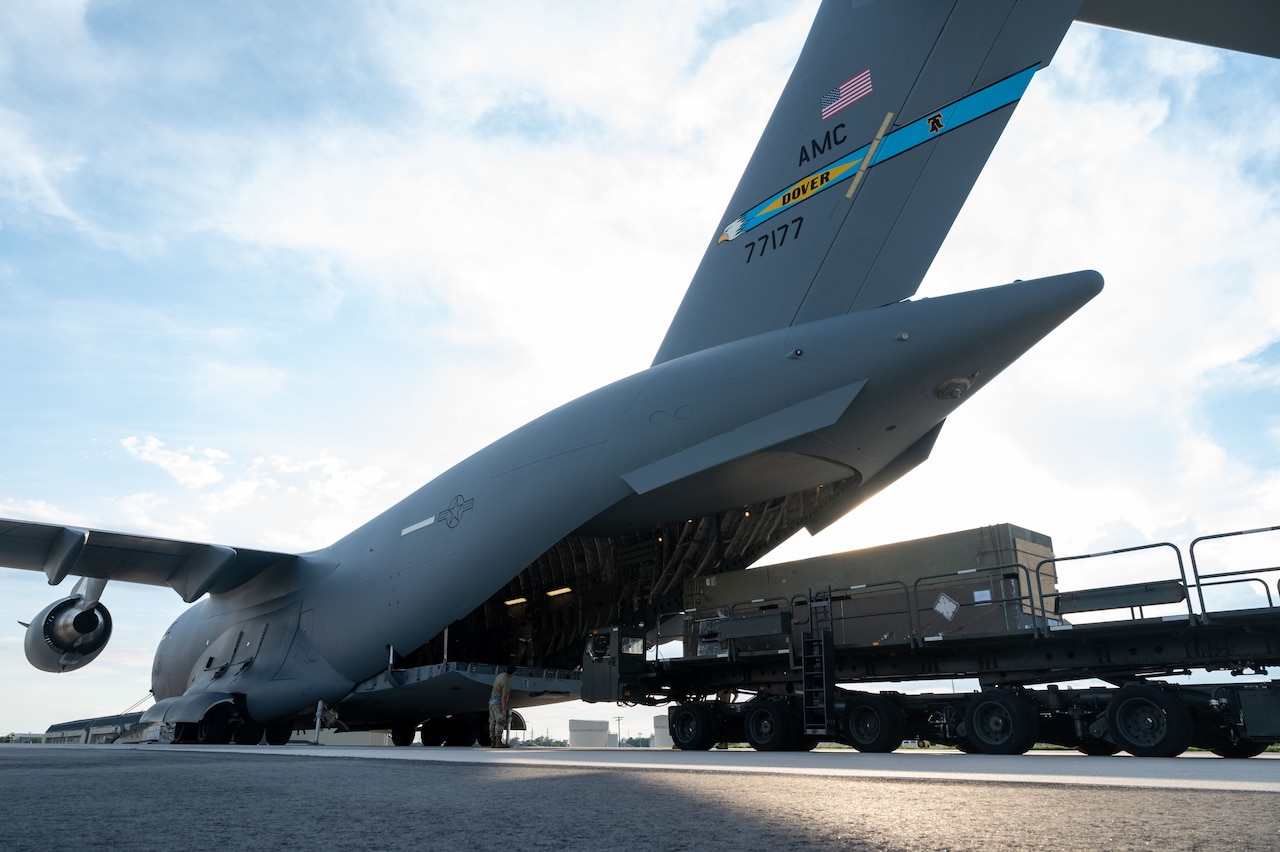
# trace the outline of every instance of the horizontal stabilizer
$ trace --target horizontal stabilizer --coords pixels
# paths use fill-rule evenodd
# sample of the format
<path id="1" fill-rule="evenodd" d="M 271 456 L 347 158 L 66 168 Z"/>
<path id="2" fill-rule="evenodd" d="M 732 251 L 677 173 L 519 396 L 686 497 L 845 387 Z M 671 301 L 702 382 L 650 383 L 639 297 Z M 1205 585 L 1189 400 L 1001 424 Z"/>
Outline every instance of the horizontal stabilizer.
<path id="1" fill-rule="evenodd" d="M 1280 4 L 1273 0 L 1084 0 L 1075 20 L 1086 23 L 1280 59 Z"/>
<path id="2" fill-rule="evenodd" d="M 713 437 L 624 475 L 624 479 L 637 494 L 643 494 L 701 472 L 831 425 L 837 421 L 866 384 L 865 379 L 780 410 L 737 428 Z"/>
<path id="3" fill-rule="evenodd" d="M 808 519 L 804 527 L 810 535 L 816 535 L 877 494 L 928 459 L 944 424 L 945 420 L 938 424 L 869 480 L 832 498 Z"/>

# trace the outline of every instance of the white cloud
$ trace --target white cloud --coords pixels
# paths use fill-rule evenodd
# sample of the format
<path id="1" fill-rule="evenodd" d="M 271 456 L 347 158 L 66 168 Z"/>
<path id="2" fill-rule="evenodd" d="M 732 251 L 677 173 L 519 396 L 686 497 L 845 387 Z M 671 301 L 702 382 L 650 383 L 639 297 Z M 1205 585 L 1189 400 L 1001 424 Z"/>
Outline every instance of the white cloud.
<path id="1" fill-rule="evenodd" d="M 386 470 L 372 463 L 353 467 L 349 461 L 326 451 L 313 458 L 300 459 L 281 455 L 255 458 L 246 463 L 220 450 L 166 451 L 156 438 L 140 441 L 135 438 L 120 442 L 134 459 L 166 469 L 178 487 L 126 494 L 110 499 L 110 511 L 117 527 L 163 537 L 302 552 L 325 546 L 403 496 L 412 485 L 388 475 Z M 36 520 L 67 522 L 66 512 L 45 504 L 12 502 L 4 513 Z"/>
<path id="2" fill-rule="evenodd" d="M 181 511 L 175 511 L 170 500 L 151 492 L 137 492 L 116 497 L 112 502 L 115 512 L 121 518 L 124 529 L 161 537 L 183 540 L 208 541 L 210 537 L 208 522 Z"/>
<path id="3" fill-rule="evenodd" d="M 47 155 L 40 151 L 40 147 L 30 139 L 26 131 L 26 121 L 13 111 L 0 107 L 0 198 L 8 199 L 6 205 L 15 207 L 14 218 L 28 208 L 49 216 L 64 218 L 78 225 L 83 225 L 64 201 L 57 186 L 59 176 L 74 171 L 80 163 L 76 157 L 64 154 Z"/>
<path id="4" fill-rule="evenodd" d="M 0 514 L 7 517 L 39 522 L 56 522 L 67 523 L 66 511 L 58 506 L 42 500 L 28 500 L 6 499 L 0 502 Z"/>
<path id="5" fill-rule="evenodd" d="M 84 15 L 89 4 L 88 0 L 69 0 L 57 3 L 46 3 L 39 0 L 15 0 L 0 7 L 0 72 L 11 72 L 17 62 L 19 52 L 26 55 L 22 58 L 40 63 L 44 72 L 88 82 L 104 70 L 99 63 L 100 56 L 84 28 Z"/>
<path id="6" fill-rule="evenodd" d="M 191 446 L 182 451 L 166 450 L 163 442 L 152 435 L 140 440 L 136 435 L 122 439 L 121 444 L 130 454 L 139 459 L 156 465 L 168 473 L 181 484 L 194 490 L 221 481 L 224 476 L 220 468 L 229 458 L 228 454 L 220 450 L 209 448 L 198 450 Z"/>

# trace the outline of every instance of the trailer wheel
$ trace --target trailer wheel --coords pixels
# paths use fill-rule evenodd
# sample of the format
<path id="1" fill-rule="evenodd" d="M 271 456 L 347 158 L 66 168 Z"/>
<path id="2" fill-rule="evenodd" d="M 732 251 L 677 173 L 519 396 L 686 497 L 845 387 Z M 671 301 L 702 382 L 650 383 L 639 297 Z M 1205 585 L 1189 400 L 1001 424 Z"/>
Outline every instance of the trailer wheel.
<path id="1" fill-rule="evenodd" d="M 1145 683 L 1123 687 L 1114 697 L 1106 709 L 1110 736 L 1123 750 L 1140 757 L 1174 757 L 1186 750 L 1191 743 L 1193 728 L 1190 713 L 1180 699 L 1157 687 Z"/>
<path id="2" fill-rule="evenodd" d="M 1221 757 L 1227 758 L 1246 759 L 1256 756 L 1266 750 L 1268 743 L 1245 740 L 1239 740 L 1233 743 L 1222 743 L 1212 748 L 1212 753 Z"/>
<path id="3" fill-rule="evenodd" d="M 720 727 L 719 720 L 712 705 L 700 702 L 682 705 L 672 710 L 669 717 L 669 730 L 674 744 L 681 750 L 708 750 L 718 742 Z"/>
<path id="4" fill-rule="evenodd" d="M 999 689 L 991 689 L 978 694 L 968 704 L 965 716 L 966 736 L 975 749 L 983 753 L 1008 755 L 1024 753 L 1034 745 L 1039 735 L 1039 720 L 1033 705 L 1021 697 Z"/>
<path id="5" fill-rule="evenodd" d="M 758 751 L 776 751 L 789 750 L 795 745 L 800 733 L 794 723 L 793 715 L 789 708 L 781 701 L 765 700 L 748 710 L 745 722 L 745 736 L 749 744 Z"/>
<path id="6" fill-rule="evenodd" d="M 906 718 L 902 710 L 886 698 L 873 694 L 859 693 L 848 697 L 846 704 L 846 712 L 842 721 L 843 731 L 853 749 L 868 753 L 890 753 L 899 747 L 905 734 Z"/>

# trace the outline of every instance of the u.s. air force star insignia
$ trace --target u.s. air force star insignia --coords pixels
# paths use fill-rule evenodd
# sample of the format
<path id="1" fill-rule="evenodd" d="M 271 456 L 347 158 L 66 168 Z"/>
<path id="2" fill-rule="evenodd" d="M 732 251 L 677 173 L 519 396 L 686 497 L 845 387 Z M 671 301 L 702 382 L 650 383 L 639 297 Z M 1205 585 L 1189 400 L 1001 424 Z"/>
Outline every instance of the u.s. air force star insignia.
<path id="1" fill-rule="evenodd" d="M 447 509 L 439 513 L 436 517 L 437 522 L 444 521 L 450 529 L 456 527 L 461 522 L 463 513 L 474 506 L 474 499 L 468 499 L 461 495 L 457 495 L 453 499 Z"/>
<path id="2" fill-rule="evenodd" d="M 441 522 L 445 523 L 450 528 L 455 528 L 460 524 L 463 514 L 474 506 L 474 498 L 466 498 L 460 494 L 453 498 L 448 507 L 436 514 L 402 529 L 401 535 L 404 536 Z"/>

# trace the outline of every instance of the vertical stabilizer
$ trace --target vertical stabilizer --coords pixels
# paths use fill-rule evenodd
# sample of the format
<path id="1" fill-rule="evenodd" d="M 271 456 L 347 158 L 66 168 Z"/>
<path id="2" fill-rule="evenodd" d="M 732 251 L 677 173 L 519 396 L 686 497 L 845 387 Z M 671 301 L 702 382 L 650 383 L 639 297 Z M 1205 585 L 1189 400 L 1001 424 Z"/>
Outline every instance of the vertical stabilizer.
<path id="1" fill-rule="evenodd" d="M 1032 75 L 1049 62 L 1079 6 L 1079 0 L 868 0 L 827 0 L 821 6 L 800 57 L 653 363 L 774 329 L 903 300 L 913 295 Z"/>

